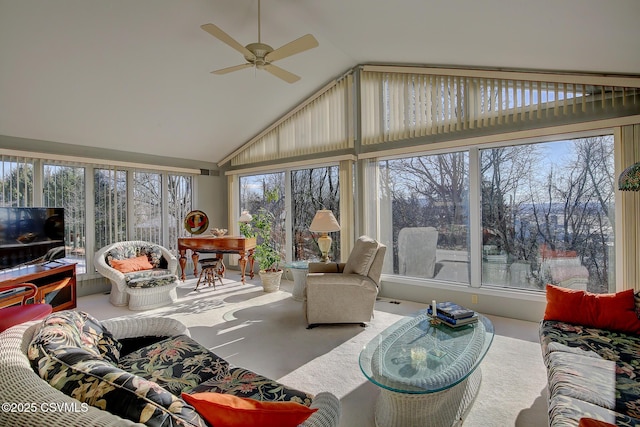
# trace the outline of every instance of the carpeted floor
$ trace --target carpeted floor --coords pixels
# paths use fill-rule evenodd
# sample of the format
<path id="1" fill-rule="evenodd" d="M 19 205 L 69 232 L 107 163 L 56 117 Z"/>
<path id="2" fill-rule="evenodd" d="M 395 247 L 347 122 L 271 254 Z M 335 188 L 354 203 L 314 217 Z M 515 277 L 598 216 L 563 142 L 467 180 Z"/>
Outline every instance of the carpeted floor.
<path id="1" fill-rule="evenodd" d="M 86 311 L 101 319 L 123 316 L 169 316 L 185 323 L 195 339 L 235 365 L 245 367 L 291 386 L 313 393 L 329 391 L 340 397 L 342 405 L 341 427 L 374 427 L 373 410 L 380 389 L 367 381 L 358 366 L 358 356 L 361 348 L 376 335 L 403 316 L 422 308 L 422 304 L 406 301 L 392 301 L 382 298 L 376 303 L 375 316 L 366 329 L 359 326 L 322 326 L 307 331 L 301 303 L 291 298 L 292 282 L 283 280 L 280 292 L 264 293 L 257 277 L 244 285 L 236 281 L 238 277 L 231 272 L 222 286 L 202 288 L 194 292 L 195 279 L 187 280 L 178 287 L 178 301 L 173 305 L 143 312 L 136 312 L 109 304 L 107 295 L 90 295 L 78 299 L 78 310 Z M 494 324 L 496 334 L 493 343 L 482 364 L 483 379 L 479 394 L 463 426 L 485 427 L 498 426 L 538 427 L 547 425 L 546 376 L 537 335 L 537 323 L 488 316 Z"/>

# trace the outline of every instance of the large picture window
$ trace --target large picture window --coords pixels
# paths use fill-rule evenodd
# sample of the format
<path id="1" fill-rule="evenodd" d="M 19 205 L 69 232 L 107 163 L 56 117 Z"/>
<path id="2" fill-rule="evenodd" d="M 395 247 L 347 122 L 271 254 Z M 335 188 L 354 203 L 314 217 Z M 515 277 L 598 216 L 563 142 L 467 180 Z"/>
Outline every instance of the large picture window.
<path id="1" fill-rule="evenodd" d="M 339 213 L 340 199 L 339 170 L 338 166 L 316 168 L 295 170 L 291 172 L 291 186 L 292 200 L 291 207 L 293 219 L 293 260 L 309 260 L 318 259 L 320 253 L 317 243 L 317 237 L 308 230 L 317 210 L 328 209 L 332 211 L 339 223 L 340 221 Z M 340 260 L 340 233 L 331 233 L 332 243 L 329 255 L 330 260 Z"/>
<path id="2" fill-rule="evenodd" d="M 479 149 L 474 157 L 465 151 L 389 159 L 378 161 L 380 234 L 387 241 L 392 242 L 393 274 L 452 283 L 538 290 L 544 290 L 546 283 L 598 293 L 615 292 L 614 267 L 614 139 L 611 134 L 591 137 Z M 479 270 L 480 283 L 472 283 L 474 267 Z M 480 203 L 470 204 L 470 194 L 479 194 Z M 479 179 L 470 178 L 469 170 L 478 170 Z M 471 236 L 477 236 L 478 246 L 473 246 Z M 474 227 L 471 217 L 481 218 Z M 471 265 L 474 259 L 481 260 L 478 266 Z"/>
<path id="3" fill-rule="evenodd" d="M 242 210 L 246 210 L 254 215 L 258 213 L 260 209 L 265 209 L 273 215 L 275 222 L 271 230 L 272 241 L 277 242 L 277 247 L 284 248 L 284 243 L 286 240 L 286 209 L 285 186 L 285 172 L 273 173 L 240 177 L 240 202 Z M 281 260 L 286 259 L 286 254 L 281 252 Z"/>
<path id="4" fill-rule="evenodd" d="M 76 263 L 76 270 L 78 274 L 86 273 L 86 200 L 85 168 L 78 166 L 44 164 L 43 193 L 43 205 L 47 207 L 60 207 L 64 208 L 65 223 L 64 238 L 66 245 L 66 256 L 69 261 Z"/>
<path id="5" fill-rule="evenodd" d="M 529 145 L 514 146 L 481 150 L 482 190 L 482 284 L 534 289 L 544 289 L 545 284 L 551 283 L 564 287 L 602 293 L 615 291 L 613 250 L 614 246 L 613 220 L 614 216 L 614 148 L 612 135 L 601 136 Z"/>
<path id="6" fill-rule="evenodd" d="M 134 212 L 134 239 L 156 242 L 162 242 L 163 221 L 162 210 L 163 200 L 162 193 L 162 175 L 158 173 L 144 172 L 134 172 L 133 200 Z"/>
<path id="7" fill-rule="evenodd" d="M 420 156 L 379 161 L 380 174 L 381 234 L 393 242 L 393 272 L 399 275 L 412 277 L 442 280 L 461 283 L 469 283 L 469 213 L 468 154 L 464 152 Z"/>

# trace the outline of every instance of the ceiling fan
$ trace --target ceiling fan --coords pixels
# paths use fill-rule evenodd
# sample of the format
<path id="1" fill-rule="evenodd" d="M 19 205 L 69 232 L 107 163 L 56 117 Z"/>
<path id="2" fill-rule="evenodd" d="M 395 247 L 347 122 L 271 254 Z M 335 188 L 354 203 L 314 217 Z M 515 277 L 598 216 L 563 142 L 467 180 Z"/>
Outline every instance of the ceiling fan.
<path id="1" fill-rule="evenodd" d="M 243 46 L 238 42 L 215 25 L 210 23 L 202 25 L 201 28 L 207 32 L 241 53 L 247 62 L 243 64 L 212 71 L 213 74 L 221 75 L 251 67 L 264 70 L 289 83 L 294 83 L 301 78 L 294 74 L 272 64 L 273 62 L 316 47 L 319 45 L 318 41 L 310 34 L 305 35 L 274 50 L 272 47 L 261 42 L 260 11 L 260 0 L 258 0 L 258 42 Z"/>

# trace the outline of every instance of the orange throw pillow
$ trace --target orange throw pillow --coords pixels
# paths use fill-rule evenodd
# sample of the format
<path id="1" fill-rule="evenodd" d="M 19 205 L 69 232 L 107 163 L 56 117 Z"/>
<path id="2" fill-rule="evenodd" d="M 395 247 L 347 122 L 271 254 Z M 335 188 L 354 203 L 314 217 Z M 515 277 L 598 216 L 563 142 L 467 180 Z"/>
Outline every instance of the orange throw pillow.
<path id="1" fill-rule="evenodd" d="M 210 424 L 216 427 L 244 427 L 248 426 L 261 427 L 296 427 L 307 419 L 317 408 L 312 409 L 299 403 L 293 402 L 275 402 L 261 401 L 213 392 L 203 392 L 191 394 L 182 393 L 182 397 L 186 402 L 194 407 L 198 413 Z"/>
<path id="2" fill-rule="evenodd" d="M 591 327 L 630 333 L 640 334 L 640 322 L 635 311 L 635 305 L 634 290 L 630 289 L 616 293 L 602 294 L 596 294 L 580 290 L 572 290 L 548 284 L 546 288 L 547 305 L 545 311 L 544 320 L 554 320 Z"/>
<path id="3" fill-rule="evenodd" d="M 152 269 L 153 267 L 146 256 L 143 255 L 138 257 L 126 259 L 118 260 L 111 260 L 111 266 L 115 269 L 123 273 L 127 273 L 132 272 Z"/>

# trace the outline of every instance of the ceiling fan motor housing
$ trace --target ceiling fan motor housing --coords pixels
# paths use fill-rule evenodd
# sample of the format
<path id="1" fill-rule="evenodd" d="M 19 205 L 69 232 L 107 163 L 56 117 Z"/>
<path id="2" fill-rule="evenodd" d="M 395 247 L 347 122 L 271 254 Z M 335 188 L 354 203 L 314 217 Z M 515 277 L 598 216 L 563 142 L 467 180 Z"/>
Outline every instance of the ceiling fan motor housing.
<path id="1" fill-rule="evenodd" d="M 265 59 L 266 55 L 274 50 L 271 46 L 263 43 L 251 43 L 245 47 L 254 54 L 255 58 L 252 58 L 245 55 L 245 59 L 250 62 L 254 63 L 256 65 L 264 65 L 268 63 Z"/>

